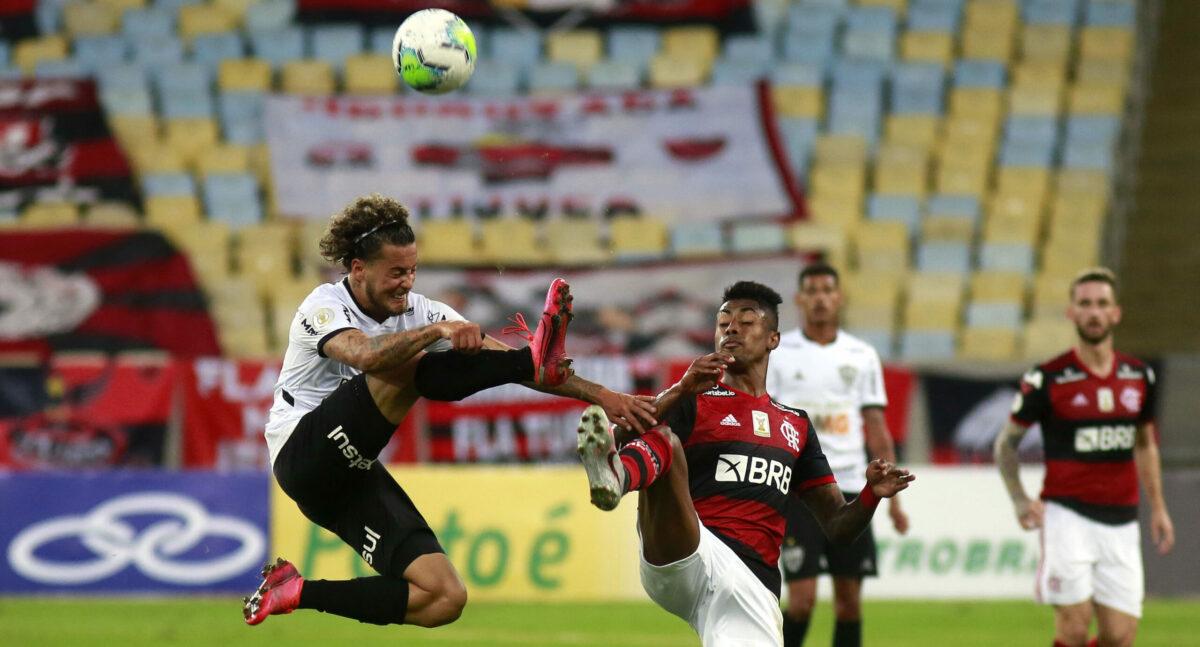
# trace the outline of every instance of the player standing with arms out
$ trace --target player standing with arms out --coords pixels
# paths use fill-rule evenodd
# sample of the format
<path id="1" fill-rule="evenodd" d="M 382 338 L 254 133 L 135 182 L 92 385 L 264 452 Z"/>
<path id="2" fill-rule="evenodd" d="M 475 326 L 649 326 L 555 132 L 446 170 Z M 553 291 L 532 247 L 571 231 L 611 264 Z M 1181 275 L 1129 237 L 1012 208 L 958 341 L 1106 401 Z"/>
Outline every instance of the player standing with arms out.
<path id="1" fill-rule="evenodd" d="M 625 493 L 638 490 L 638 529 L 641 540 L 641 581 L 649 596 L 663 608 L 688 622 L 707 646 L 776 646 L 781 644 L 780 575 L 777 564 L 785 525 L 784 510 L 787 499 L 799 496 L 833 541 L 850 542 L 868 526 L 878 501 L 907 488 L 914 476 L 881 459 L 866 466 L 866 483 L 857 497 L 846 503 L 805 413 L 773 401 L 766 390 L 768 356 L 779 344 L 778 317 L 779 294 L 759 283 L 739 282 L 727 289 L 715 325 L 715 352 L 695 360 L 680 381 L 659 395 L 654 402 L 666 425 L 640 435 L 619 449 L 602 409 L 590 406 L 580 422 L 579 451 L 590 482 L 593 503 L 605 510 L 613 509 Z"/>
<path id="2" fill-rule="evenodd" d="M 516 327 L 505 332 L 525 332 L 532 344 L 518 351 L 482 334 L 478 325 L 468 322 L 449 307 L 412 291 L 417 269 L 417 247 L 405 208 L 390 198 L 374 195 L 359 199 L 331 219 L 329 230 L 320 243 L 323 256 L 343 266 L 348 274 L 342 281 L 318 286 L 297 309 L 265 434 L 278 485 L 311 521 L 337 534 L 380 574 L 343 581 L 304 580 L 292 564 L 281 559 L 264 569 L 264 582 L 243 607 L 246 623 L 259 624 L 269 615 L 311 608 L 374 624 L 444 625 L 458 618 L 466 602 L 466 587 L 415 504 L 376 459 L 417 398 L 456 400 L 492 386 L 514 383 L 591 402 L 633 427 L 654 423 L 650 404 L 571 375 L 564 341 L 571 314 L 569 287 L 561 278 L 552 283 L 536 333 L 530 334 L 519 314 Z"/>
<path id="3" fill-rule="evenodd" d="M 781 402 L 808 412 L 837 482 L 847 498 L 863 487 L 867 455 L 895 464 L 895 449 L 883 415 L 887 402 L 879 357 L 874 347 L 838 328 L 842 297 L 838 272 L 829 265 L 820 263 L 807 266 L 800 272 L 795 300 L 802 318 L 802 327 L 783 334 L 767 373 L 767 391 Z M 817 576 L 822 573 L 832 574 L 835 616 L 834 647 L 858 647 L 862 642 L 861 594 L 863 577 L 876 575 L 876 547 L 870 525 L 849 545 L 830 542 L 809 509 L 792 500 L 787 511 L 787 527 L 781 558 L 790 596 L 784 616 L 784 647 L 802 646 L 817 596 Z M 905 534 L 909 523 L 896 496 L 889 501 L 889 515 L 897 532 Z"/>
<path id="4" fill-rule="evenodd" d="M 1175 532 L 1162 493 L 1160 463 L 1153 412 L 1156 376 L 1147 364 L 1113 349 L 1113 329 L 1120 321 L 1115 275 L 1104 267 L 1085 271 L 1071 283 L 1067 315 L 1076 326 L 1078 341 L 1076 347 L 1028 372 L 1023 377 L 1010 421 L 995 442 L 995 458 L 1023 529 L 1041 528 L 1042 553 L 1037 574 L 1036 599 L 1055 607 L 1055 646 L 1074 647 L 1099 644 L 1108 647 L 1132 645 L 1145 594 L 1137 512 L 1140 482 L 1151 504 L 1151 536 L 1161 555 L 1171 550 Z M 1018 444 L 1031 424 L 1041 424 L 1046 468 L 1041 500 L 1030 500 L 1019 479 Z M 1099 638 L 1087 642 L 1092 617 L 1097 619 Z"/>

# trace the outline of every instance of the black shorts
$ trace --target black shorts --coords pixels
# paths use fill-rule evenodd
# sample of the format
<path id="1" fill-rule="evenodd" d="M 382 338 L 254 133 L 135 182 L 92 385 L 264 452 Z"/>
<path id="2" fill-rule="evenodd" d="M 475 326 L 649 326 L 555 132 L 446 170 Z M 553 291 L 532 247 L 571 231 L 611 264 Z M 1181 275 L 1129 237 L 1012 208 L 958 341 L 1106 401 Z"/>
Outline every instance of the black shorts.
<path id="1" fill-rule="evenodd" d="M 407 567 L 420 555 L 445 552 L 433 532 L 408 495 L 381 464 L 375 460 L 397 427 L 383 416 L 369 394 L 364 374 L 345 382 L 314 409 L 300 419 L 276 459 L 272 470 L 282 490 L 295 501 L 303 514 L 313 522 L 339 536 L 379 573 L 400 578 Z"/>
<path id="2" fill-rule="evenodd" d="M 877 553 L 871 525 L 850 545 L 837 544 L 828 540 L 820 526 L 807 507 L 800 500 L 790 499 L 787 508 L 787 526 L 780 558 L 786 580 L 791 581 L 816 577 L 821 574 L 828 573 L 835 577 L 859 578 L 877 575 Z M 858 494 L 844 493 L 848 501 Z"/>

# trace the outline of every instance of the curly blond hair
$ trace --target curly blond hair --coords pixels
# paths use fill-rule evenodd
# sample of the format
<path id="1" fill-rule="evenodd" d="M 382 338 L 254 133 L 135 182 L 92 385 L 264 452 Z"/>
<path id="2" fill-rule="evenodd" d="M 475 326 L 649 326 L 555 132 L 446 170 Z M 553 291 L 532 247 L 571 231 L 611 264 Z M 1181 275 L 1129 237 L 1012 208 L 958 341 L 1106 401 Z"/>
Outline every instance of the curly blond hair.
<path id="1" fill-rule="evenodd" d="M 384 243 L 402 246 L 413 244 L 415 240 L 414 232 L 408 222 L 409 214 L 406 208 L 394 199 L 378 194 L 372 194 L 357 199 L 331 218 L 327 232 L 320 241 L 319 245 L 322 256 L 331 262 L 341 264 L 346 270 L 350 269 L 352 261 L 356 258 L 368 261 L 374 258 Z"/>

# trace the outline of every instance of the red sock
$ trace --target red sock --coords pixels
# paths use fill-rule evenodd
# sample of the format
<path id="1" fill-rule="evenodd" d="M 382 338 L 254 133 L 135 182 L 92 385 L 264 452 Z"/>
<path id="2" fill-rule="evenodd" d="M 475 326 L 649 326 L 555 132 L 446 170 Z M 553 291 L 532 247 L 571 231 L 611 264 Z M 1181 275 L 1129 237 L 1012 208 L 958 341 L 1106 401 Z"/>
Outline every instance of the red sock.
<path id="1" fill-rule="evenodd" d="M 644 489 L 648 487 L 662 474 L 667 472 L 671 465 L 673 452 L 667 436 L 656 429 L 647 432 L 620 449 L 619 455 L 628 477 L 625 486 L 625 492 Z"/>
<path id="2" fill-rule="evenodd" d="M 1053 643 L 1053 647 L 1069 647 L 1069 646 L 1062 642 L 1057 640 L 1056 639 Z"/>
<path id="3" fill-rule="evenodd" d="M 1093 638 L 1088 642 L 1087 647 L 1098 647 L 1098 638 Z"/>

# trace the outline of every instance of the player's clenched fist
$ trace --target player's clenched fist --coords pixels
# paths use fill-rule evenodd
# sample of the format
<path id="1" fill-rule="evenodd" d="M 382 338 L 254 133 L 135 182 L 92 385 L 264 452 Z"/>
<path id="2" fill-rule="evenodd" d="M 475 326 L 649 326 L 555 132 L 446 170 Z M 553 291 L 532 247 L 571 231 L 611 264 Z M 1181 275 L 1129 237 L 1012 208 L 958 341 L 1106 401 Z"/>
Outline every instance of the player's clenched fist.
<path id="1" fill-rule="evenodd" d="M 681 384 L 686 392 L 694 394 L 704 393 L 716 385 L 722 377 L 726 368 L 735 361 L 733 357 L 727 353 L 715 352 L 700 357 L 693 361 L 681 380 Z"/>
<path id="2" fill-rule="evenodd" d="M 907 488 L 915 478 L 907 469 L 902 469 L 891 463 L 881 459 L 875 459 L 868 464 L 866 472 L 866 479 L 874 494 L 881 498 L 888 498 Z"/>
<path id="3" fill-rule="evenodd" d="M 1026 499 L 1015 504 L 1015 509 L 1019 523 L 1024 530 L 1032 530 L 1042 527 L 1044 512 L 1044 504 L 1039 500 L 1034 500 Z"/>
<path id="4" fill-rule="evenodd" d="M 478 324 L 465 321 L 444 321 L 437 324 L 442 337 L 451 341 L 453 349 L 466 353 L 474 353 L 480 350 L 483 344 L 483 335 Z"/>

